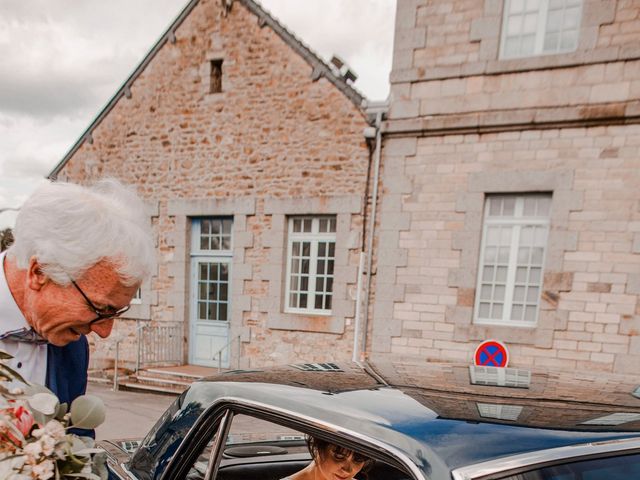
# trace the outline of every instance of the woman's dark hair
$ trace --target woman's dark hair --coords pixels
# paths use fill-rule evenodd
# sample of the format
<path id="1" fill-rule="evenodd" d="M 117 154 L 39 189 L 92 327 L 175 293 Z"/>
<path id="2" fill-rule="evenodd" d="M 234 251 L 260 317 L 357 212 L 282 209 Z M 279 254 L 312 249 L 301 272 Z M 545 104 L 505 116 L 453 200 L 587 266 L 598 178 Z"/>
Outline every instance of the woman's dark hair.
<path id="1" fill-rule="evenodd" d="M 308 448 L 314 461 L 318 460 L 324 460 L 327 455 L 331 455 L 345 458 L 351 455 L 354 462 L 363 462 L 364 464 L 360 472 L 366 475 L 376 461 L 355 451 L 309 435 L 306 435 L 305 438 Z"/>

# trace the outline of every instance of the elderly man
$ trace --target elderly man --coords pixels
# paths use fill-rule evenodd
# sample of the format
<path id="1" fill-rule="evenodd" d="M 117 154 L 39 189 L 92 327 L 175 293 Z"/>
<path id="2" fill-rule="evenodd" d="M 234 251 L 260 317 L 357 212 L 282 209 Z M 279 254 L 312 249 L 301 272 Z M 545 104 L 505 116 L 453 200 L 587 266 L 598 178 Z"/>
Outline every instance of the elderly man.
<path id="1" fill-rule="evenodd" d="M 108 337 L 113 327 L 114 319 L 127 311 L 130 302 L 153 263 L 153 244 L 142 204 L 136 195 L 115 180 L 104 180 L 90 188 L 64 183 L 50 183 L 38 189 L 23 205 L 16 220 L 14 232 L 15 242 L 0 258 L 3 267 L 0 271 L 0 348 L 15 357 L 9 365 L 31 382 L 44 384 L 57 394 L 61 402 L 69 402 L 86 391 L 89 352 L 86 335 L 92 331 L 102 338 Z"/>

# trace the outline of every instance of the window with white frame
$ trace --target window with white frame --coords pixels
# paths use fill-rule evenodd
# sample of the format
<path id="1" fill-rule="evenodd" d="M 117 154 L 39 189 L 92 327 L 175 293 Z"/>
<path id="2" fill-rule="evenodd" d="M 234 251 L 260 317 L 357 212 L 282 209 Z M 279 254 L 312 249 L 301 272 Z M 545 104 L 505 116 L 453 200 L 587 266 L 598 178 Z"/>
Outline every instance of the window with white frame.
<path id="1" fill-rule="evenodd" d="M 331 314 L 332 304 L 336 234 L 336 216 L 297 216 L 288 218 L 287 276 L 286 281 L 286 311 L 294 313 Z"/>
<path id="2" fill-rule="evenodd" d="M 479 323 L 518 326 L 534 326 L 537 321 L 540 296 L 543 277 L 543 267 L 548 234 L 551 202 L 551 194 L 525 194 L 523 195 L 490 195 L 486 197 L 484 217 L 483 231 L 475 305 L 474 322 Z"/>
<path id="3" fill-rule="evenodd" d="M 582 6 L 583 0 L 505 0 L 503 22 L 501 48 L 501 58 L 513 58 L 560 53 L 575 51 L 577 47 L 582 13 Z"/>

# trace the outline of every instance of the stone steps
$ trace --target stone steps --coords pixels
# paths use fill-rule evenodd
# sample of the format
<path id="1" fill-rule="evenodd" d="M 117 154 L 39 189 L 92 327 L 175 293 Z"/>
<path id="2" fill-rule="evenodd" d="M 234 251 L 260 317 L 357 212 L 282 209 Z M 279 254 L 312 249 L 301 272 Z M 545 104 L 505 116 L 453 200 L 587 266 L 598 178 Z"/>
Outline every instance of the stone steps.
<path id="1" fill-rule="evenodd" d="M 180 394 L 194 382 L 206 376 L 217 373 L 217 369 L 212 369 L 201 367 L 186 365 L 174 367 L 166 367 L 148 368 L 127 376 L 122 376 L 119 382 L 119 387 L 126 390 L 152 391 L 160 393 Z"/>

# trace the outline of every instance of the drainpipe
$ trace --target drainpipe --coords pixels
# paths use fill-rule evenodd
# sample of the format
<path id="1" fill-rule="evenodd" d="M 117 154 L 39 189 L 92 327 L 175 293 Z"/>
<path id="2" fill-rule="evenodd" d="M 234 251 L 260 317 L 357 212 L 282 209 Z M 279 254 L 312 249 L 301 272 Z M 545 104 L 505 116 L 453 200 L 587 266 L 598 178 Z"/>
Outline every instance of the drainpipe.
<path id="1" fill-rule="evenodd" d="M 376 144 L 374 156 L 374 172 L 371 211 L 366 253 L 367 257 L 366 262 L 365 299 L 362 315 L 362 334 L 360 352 L 360 360 L 365 360 L 366 356 L 369 306 L 370 300 L 371 273 L 373 258 L 373 245 L 376 217 L 378 190 L 380 162 L 381 156 L 381 127 L 383 111 L 379 109 L 376 114 L 375 126 L 376 132 L 375 140 Z"/>

